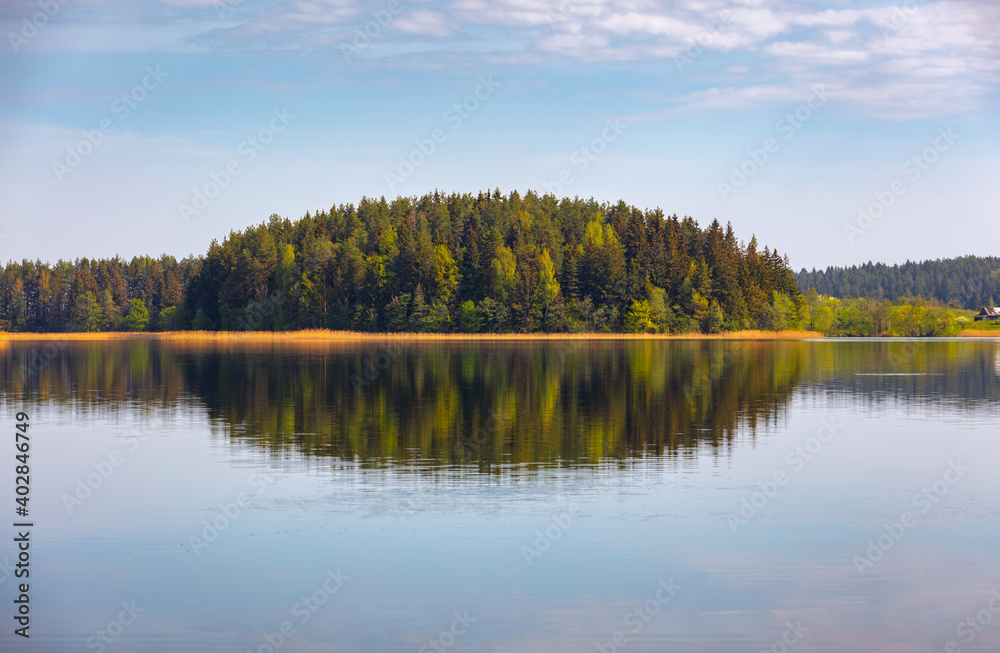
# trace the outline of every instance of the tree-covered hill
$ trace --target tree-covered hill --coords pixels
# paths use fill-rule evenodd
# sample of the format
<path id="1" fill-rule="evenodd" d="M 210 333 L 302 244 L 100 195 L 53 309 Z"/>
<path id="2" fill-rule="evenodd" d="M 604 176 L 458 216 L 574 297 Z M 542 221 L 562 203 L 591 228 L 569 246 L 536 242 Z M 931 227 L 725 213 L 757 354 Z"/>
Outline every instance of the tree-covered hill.
<path id="1" fill-rule="evenodd" d="M 905 263 L 891 266 L 881 263 L 868 263 L 848 268 L 830 267 L 825 270 L 800 271 L 797 276 L 799 286 L 803 293 L 813 289 L 821 294 L 836 297 L 864 297 L 877 300 L 907 297 L 921 297 L 947 305 L 968 309 L 978 309 L 988 303 L 990 299 L 1000 300 L 1000 257 L 985 257 L 967 256 L 958 258 Z"/>
<path id="2" fill-rule="evenodd" d="M 694 219 L 626 205 L 513 192 L 504 197 L 498 190 L 475 195 L 434 193 L 418 198 L 364 199 L 357 205 L 344 204 L 293 221 L 273 215 L 267 223 L 230 233 L 221 243 L 213 242 L 204 256 L 176 261 L 174 257 L 63 261 L 51 265 L 28 261 L 7 264 L 0 275 L 0 329 L 27 331 L 170 329 L 273 330 L 323 328 L 371 331 L 550 331 L 709 332 L 745 328 L 778 329 L 798 326 L 802 298 L 786 259 L 765 246 L 760 252 L 755 238 L 745 245 L 717 221 L 702 229 Z"/>

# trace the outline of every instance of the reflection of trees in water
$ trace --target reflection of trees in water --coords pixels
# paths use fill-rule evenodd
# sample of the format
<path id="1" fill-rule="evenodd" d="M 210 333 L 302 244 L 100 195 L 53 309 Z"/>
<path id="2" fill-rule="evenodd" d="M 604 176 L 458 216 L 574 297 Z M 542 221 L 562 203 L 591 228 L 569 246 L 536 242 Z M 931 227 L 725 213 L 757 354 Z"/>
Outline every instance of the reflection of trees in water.
<path id="1" fill-rule="evenodd" d="M 15 343 L 0 354 L 0 380 L 6 401 L 38 400 L 108 410 L 154 405 L 171 408 L 197 399 L 228 436 L 277 451 L 288 450 L 376 463 L 432 460 L 480 463 L 549 463 L 580 464 L 645 455 L 688 455 L 701 446 L 726 446 L 741 427 L 753 432 L 759 423 L 777 419 L 799 386 L 840 395 L 848 401 L 878 401 L 880 397 L 981 408 L 986 401 L 995 414 L 1000 381 L 994 370 L 999 344 L 986 342 L 862 341 L 789 342 L 576 340 L 561 342 L 514 342 L 333 345 L 325 343 L 259 348 L 189 343 L 167 344 L 146 341 L 72 343 L 38 366 L 39 345 Z"/>
<path id="2" fill-rule="evenodd" d="M 950 340 L 901 339 L 875 341 L 829 340 L 816 343 L 810 365 L 812 372 L 808 378 L 811 387 L 819 392 L 843 395 L 850 401 L 871 403 L 886 400 L 896 400 L 919 405 L 944 405 L 970 410 L 987 410 L 996 415 L 1000 398 L 1000 375 L 993 371 L 994 361 L 1000 354 L 1000 342 Z"/>
<path id="3" fill-rule="evenodd" d="M 176 356 L 151 341 L 85 342 L 55 341 L 22 341 L 11 343 L 0 352 L 0 393 L 7 401 L 37 401 L 43 403 L 74 404 L 83 409 L 102 407 L 112 410 L 127 406 L 133 408 L 151 404 L 161 407 L 175 406 L 184 394 L 184 380 L 179 367 L 181 362 Z"/>
<path id="4" fill-rule="evenodd" d="M 211 416 L 273 447 L 294 445 L 309 453 L 373 461 L 417 459 L 521 463 L 561 461 L 574 463 L 690 449 L 702 442 L 717 446 L 731 440 L 739 426 L 775 418 L 789 399 L 802 374 L 802 348 L 786 347 L 763 356 L 762 344 L 644 341 L 576 343 L 466 344 L 432 344 L 400 349 L 387 366 L 383 348 L 367 348 L 355 352 L 304 355 L 285 353 L 269 358 L 225 354 L 205 355 L 186 367 L 189 383 L 207 403 Z"/>

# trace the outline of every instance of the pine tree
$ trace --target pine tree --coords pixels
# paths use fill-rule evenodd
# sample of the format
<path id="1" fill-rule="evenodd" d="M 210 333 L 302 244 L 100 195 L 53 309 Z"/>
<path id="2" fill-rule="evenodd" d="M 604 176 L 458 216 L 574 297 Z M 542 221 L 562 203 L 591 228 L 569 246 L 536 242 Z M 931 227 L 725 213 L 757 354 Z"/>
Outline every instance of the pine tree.
<path id="1" fill-rule="evenodd" d="M 411 301 L 411 294 L 406 293 L 394 297 L 386 308 L 385 313 L 386 327 L 389 332 L 402 332 L 406 331 L 409 323 L 407 314 Z"/>
<path id="2" fill-rule="evenodd" d="M 416 332 L 421 332 L 425 331 L 430 310 L 425 301 L 422 284 L 418 283 L 414 293 L 411 312 L 409 322 L 410 330 Z"/>

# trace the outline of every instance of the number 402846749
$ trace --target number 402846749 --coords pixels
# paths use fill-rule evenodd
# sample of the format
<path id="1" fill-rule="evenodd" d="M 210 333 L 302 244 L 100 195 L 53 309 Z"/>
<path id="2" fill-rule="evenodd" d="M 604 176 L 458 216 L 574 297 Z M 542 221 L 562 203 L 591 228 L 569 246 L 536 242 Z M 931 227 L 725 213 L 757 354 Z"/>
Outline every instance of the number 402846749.
<path id="1" fill-rule="evenodd" d="M 15 460 L 16 484 L 15 488 L 16 496 L 15 501 L 17 505 L 15 509 L 17 516 L 23 518 L 28 516 L 28 506 L 30 487 L 29 465 L 30 441 L 28 433 L 29 423 L 29 417 L 27 413 L 19 412 L 16 415 L 17 424 L 15 426 L 15 447 L 16 451 Z"/>

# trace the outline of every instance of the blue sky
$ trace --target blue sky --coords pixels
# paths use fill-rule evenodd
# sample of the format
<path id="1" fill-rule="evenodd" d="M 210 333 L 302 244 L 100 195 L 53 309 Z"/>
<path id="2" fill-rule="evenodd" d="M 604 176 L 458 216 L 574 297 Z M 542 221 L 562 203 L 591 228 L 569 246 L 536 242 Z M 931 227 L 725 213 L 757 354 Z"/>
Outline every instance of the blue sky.
<path id="1" fill-rule="evenodd" d="M 744 241 L 752 235 L 788 254 L 795 269 L 880 261 L 889 263 L 973 254 L 997 255 L 1000 238 L 1000 6 L 991 1 L 807 2 L 776 0 L 649 2 L 642 0 L 374 0 L 242 0 L 7 0 L 0 13 L 0 261 L 167 253 L 181 256 L 205 251 L 210 240 L 277 214 L 289 217 L 370 196 L 418 195 L 429 191 L 532 190 L 630 203 L 709 221 L 730 221 Z"/>

